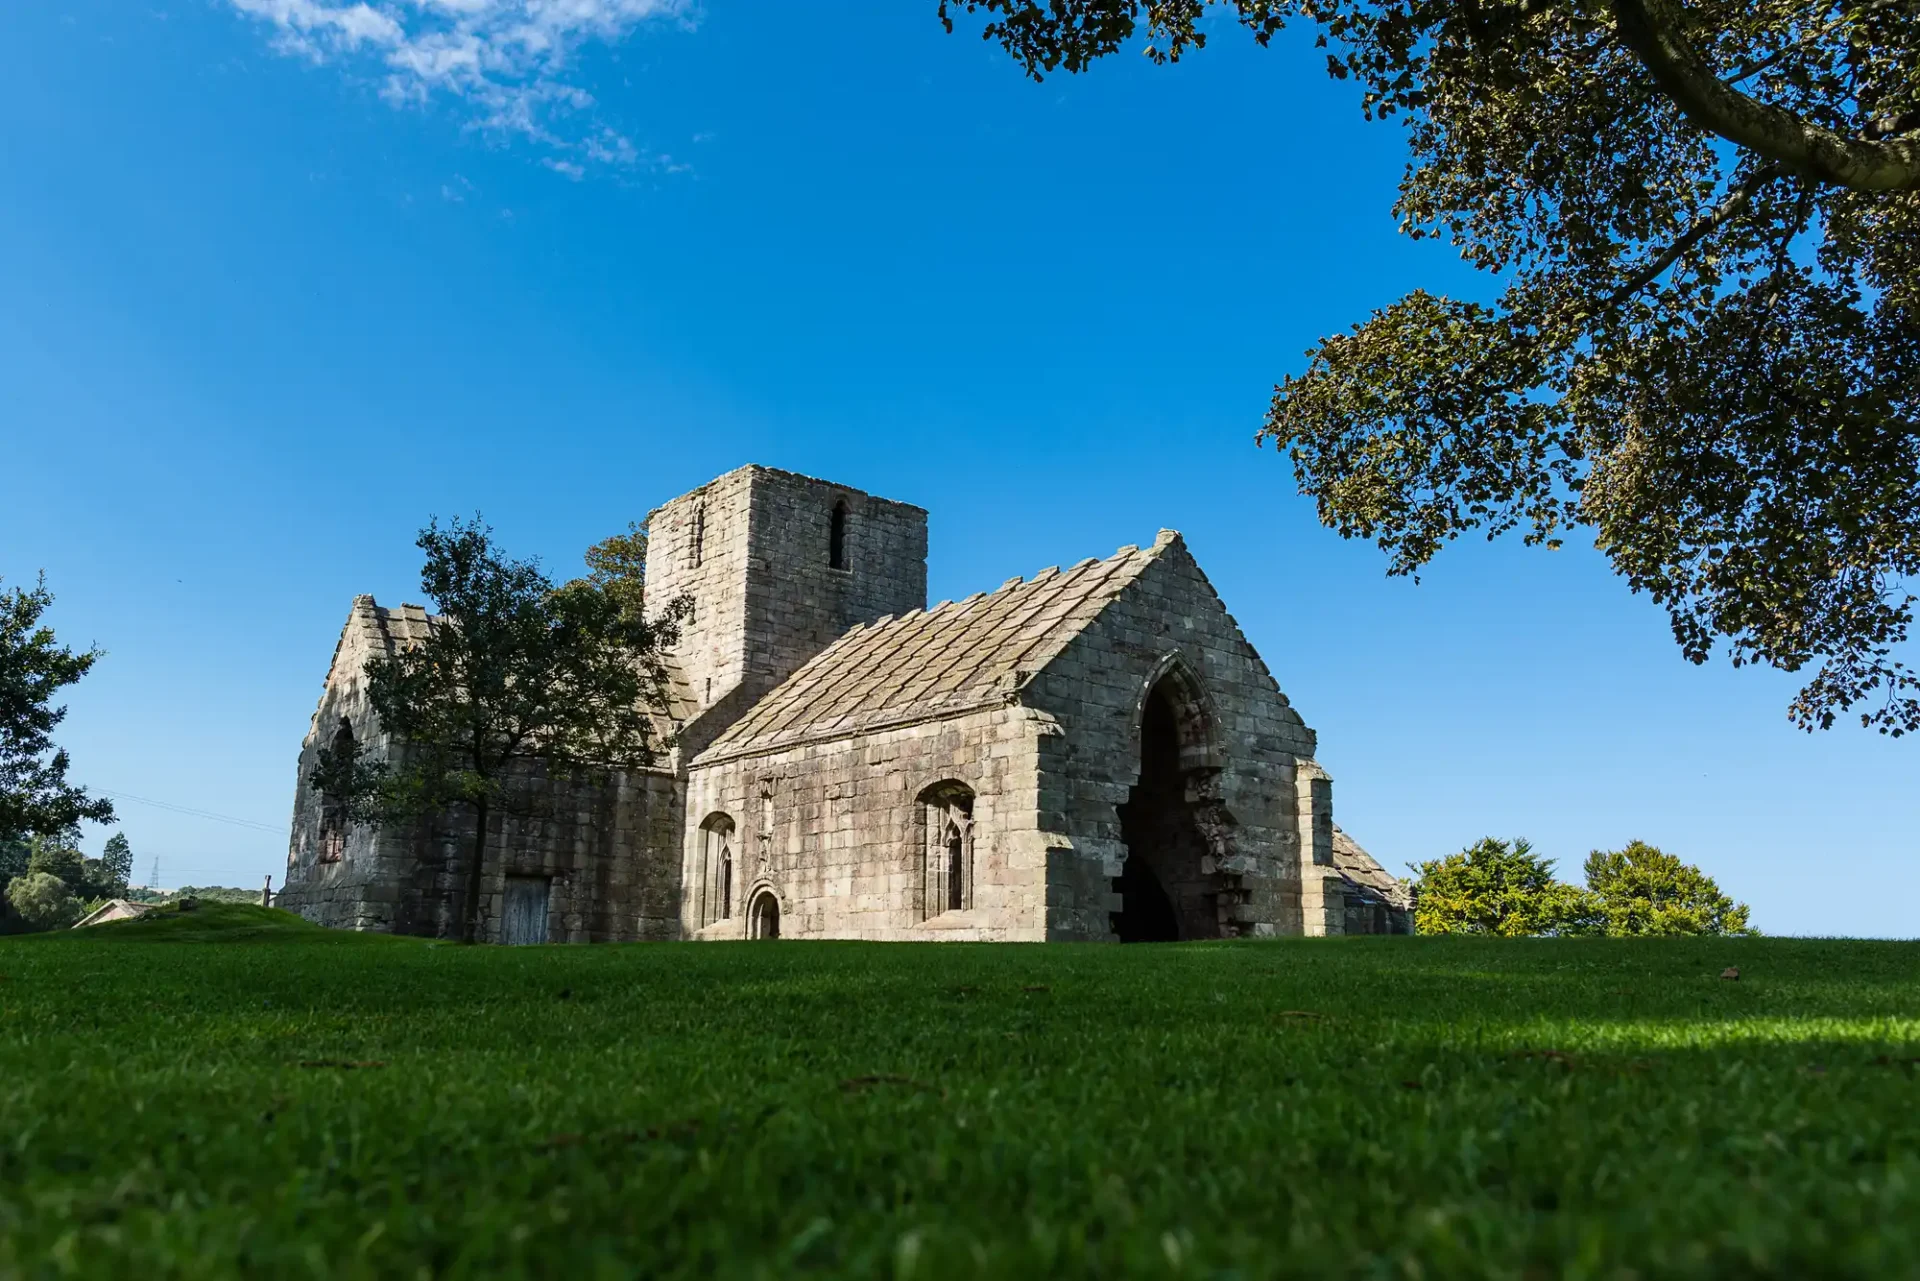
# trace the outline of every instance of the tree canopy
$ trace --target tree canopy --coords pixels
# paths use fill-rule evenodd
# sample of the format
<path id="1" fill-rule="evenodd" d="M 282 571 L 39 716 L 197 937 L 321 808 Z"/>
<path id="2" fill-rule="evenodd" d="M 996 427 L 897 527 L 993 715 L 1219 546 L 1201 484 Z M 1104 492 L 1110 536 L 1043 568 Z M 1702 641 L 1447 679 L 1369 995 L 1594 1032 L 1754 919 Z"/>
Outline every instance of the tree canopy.
<path id="1" fill-rule="evenodd" d="M 1894 736 L 1920 728 L 1920 679 L 1904 657 L 1920 570 L 1920 25 L 1908 0 L 942 0 L 942 21 L 970 11 L 1031 75 L 1078 70 L 1140 38 L 1152 58 L 1169 62 L 1205 45 L 1216 12 L 1265 44 L 1291 20 L 1315 24 L 1333 77 L 1357 81 L 1366 115 L 1403 121 L 1410 153 L 1394 212 L 1407 235 L 1444 238 L 1490 279 L 1491 303 L 1414 291 L 1312 349 L 1305 369 L 1281 380 L 1258 438 L 1283 448 L 1326 525 L 1381 546 L 1392 574 L 1415 574 L 1450 540 L 1474 530 L 1552 547 L 1582 528 L 1631 586 L 1664 606 L 1684 655 L 1813 671 L 1788 713 L 1804 728 L 1829 727 L 1842 712 Z"/>
<path id="2" fill-rule="evenodd" d="M 609 536 L 590 546 L 582 557 L 588 568 L 588 575 L 566 585 L 570 589 L 588 589 L 605 593 L 631 620 L 644 620 L 646 563 L 648 539 L 645 527 L 636 522 L 630 524 L 626 532 Z"/>
<path id="3" fill-rule="evenodd" d="M 1722 893 L 1713 879 L 1677 857 L 1636 839 L 1619 851 L 1593 851 L 1585 861 L 1585 877 L 1600 931 L 1612 936 L 1723 934 L 1749 934 L 1749 908 Z"/>
<path id="4" fill-rule="evenodd" d="M 1554 880 L 1553 861 L 1534 854 L 1529 841 L 1486 838 L 1458 853 L 1416 865 L 1415 931 L 1422 934 L 1478 934 L 1513 937 L 1585 931 L 1591 913 L 1580 891 Z"/>
<path id="5" fill-rule="evenodd" d="M 1610 936 L 1750 934 L 1749 909 L 1723 894 L 1713 879 L 1677 857 L 1636 839 L 1619 851 L 1593 851 L 1585 861 L 1585 887 L 1563 883 L 1554 878 L 1554 862 L 1534 854 L 1529 841 L 1486 838 L 1458 853 L 1415 865 L 1415 929 L 1424 934 L 1481 934 L 1513 937 L 1543 935 L 1603 935 Z"/>
<path id="6" fill-rule="evenodd" d="M 107 892 L 110 896 L 124 895 L 131 882 L 133 867 L 133 857 L 129 842 L 124 833 L 116 832 L 105 842 L 100 863 L 102 880 L 111 887 Z"/>
<path id="7" fill-rule="evenodd" d="M 612 567 L 600 583 L 581 579 L 558 589 L 534 561 L 512 559 L 495 545 L 490 528 L 478 520 L 430 524 L 416 540 L 425 557 L 421 583 L 441 620 L 428 639 L 367 662 L 367 693 L 380 730 L 393 738 L 396 751 L 372 751 L 363 737 L 324 752 L 309 782 L 362 822 L 389 825 L 463 806 L 476 823 L 467 866 L 461 937 L 471 941 L 477 925 L 480 879 L 489 817 L 514 803 L 514 770 L 536 762 L 550 774 L 642 767 L 653 762 L 661 745 L 648 709 L 665 706 L 664 650 L 673 643 L 685 608 L 677 602 L 650 620 L 638 612 L 631 563 Z"/>
<path id="8" fill-rule="evenodd" d="M 81 904 L 74 898 L 68 885 L 57 876 L 46 871 L 35 871 L 11 880 L 5 888 L 6 900 L 16 913 L 31 927 L 38 930 L 56 929 L 72 925 L 81 915 Z"/>
<path id="9" fill-rule="evenodd" d="M 41 578 L 34 587 L 0 591 L 0 840 L 63 833 L 82 821 L 108 822 L 114 817 L 112 803 L 68 782 L 69 755 L 55 746 L 51 735 L 66 715 L 66 707 L 53 703 L 60 690 L 82 679 L 101 655 L 97 648 L 78 653 L 60 645 L 42 617 L 54 599 Z"/>

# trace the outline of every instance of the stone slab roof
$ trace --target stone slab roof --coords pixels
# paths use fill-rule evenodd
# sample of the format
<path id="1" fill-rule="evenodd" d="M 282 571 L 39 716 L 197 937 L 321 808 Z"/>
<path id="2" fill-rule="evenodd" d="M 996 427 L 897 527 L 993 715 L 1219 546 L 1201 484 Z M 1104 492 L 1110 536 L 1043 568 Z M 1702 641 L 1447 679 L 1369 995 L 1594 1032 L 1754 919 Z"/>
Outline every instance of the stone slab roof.
<path id="1" fill-rule="evenodd" d="M 1390 874 L 1342 829 L 1335 825 L 1332 848 L 1334 867 L 1345 878 L 1393 907 L 1409 907 L 1410 899 L 1406 886 Z"/>
<path id="2" fill-rule="evenodd" d="M 775 689 L 698 756 L 705 763 L 958 714 L 1007 701 L 1053 659 L 1179 536 L 1164 530 L 1150 549 L 1127 545 L 1105 560 L 1088 559 L 1065 569 L 1050 567 L 1029 578 L 1012 578 L 996 590 L 853 628 Z"/>

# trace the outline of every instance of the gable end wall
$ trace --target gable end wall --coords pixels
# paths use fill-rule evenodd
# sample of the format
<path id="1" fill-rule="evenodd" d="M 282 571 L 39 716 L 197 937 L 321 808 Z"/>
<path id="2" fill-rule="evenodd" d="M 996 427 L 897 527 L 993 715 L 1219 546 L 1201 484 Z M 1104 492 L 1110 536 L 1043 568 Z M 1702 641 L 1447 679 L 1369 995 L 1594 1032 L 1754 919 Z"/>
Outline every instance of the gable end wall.
<path id="1" fill-rule="evenodd" d="M 1111 939 L 1110 914 L 1121 906 L 1112 886 L 1125 858 L 1117 806 L 1125 802 L 1141 768 L 1137 718 L 1151 678 L 1173 654 L 1199 678 L 1217 718 L 1218 796 L 1231 820 L 1222 870 L 1238 876 L 1245 901 L 1233 909 L 1236 925 L 1250 935 L 1325 933 L 1324 926 L 1303 924 L 1300 862 L 1303 822 L 1299 770 L 1312 759 L 1315 741 L 1182 542 L 1174 536 L 1155 561 L 1023 690 L 1022 701 L 1052 714 L 1065 732 L 1040 744 L 1042 823 L 1072 835 L 1071 848 L 1056 849 L 1049 872 L 1048 939 Z"/>

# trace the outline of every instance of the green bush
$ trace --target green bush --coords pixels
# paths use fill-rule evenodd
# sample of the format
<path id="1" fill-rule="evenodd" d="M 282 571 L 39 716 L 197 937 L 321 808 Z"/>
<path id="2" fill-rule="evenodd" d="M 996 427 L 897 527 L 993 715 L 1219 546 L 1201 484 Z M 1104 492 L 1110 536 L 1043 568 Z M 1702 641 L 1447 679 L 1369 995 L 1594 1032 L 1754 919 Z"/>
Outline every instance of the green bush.
<path id="1" fill-rule="evenodd" d="M 1415 865 L 1415 924 L 1417 933 L 1517 936 L 1598 934 L 1612 936 L 1753 934 L 1747 905 L 1737 904 L 1697 868 L 1638 839 L 1618 851 L 1593 851 L 1585 861 L 1585 888 L 1555 881 L 1552 861 L 1533 854 L 1529 841 L 1487 838 L 1456 854 Z"/>
<path id="2" fill-rule="evenodd" d="M 1731 935 L 1756 933 L 1749 925 L 1749 908 L 1721 892 L 1714 880 L 1693 866 L 1642 841 L 1635 840 L 1619 851 L 1593 851 L 1584 863 L 1588 889 L 1598 911 L 1601 931 L 1611 936 L 1679 935 Z"/>
<path id="3" fill-rule="evenodd" d="M 33 871 L 24 876 L 14 878 L 7 886 L 6 897 L 15 912 L 33 928 L 43 930 L 57 929 L 73 924 L 80 917 L 80 905 L 74 898 L 65 882 L 55 875 L 44 871 Z"/>
<path id="4" fill-rule="evenodd" d="M 1416 933 L 1521 936 L 1593 932 L 1594 907 L 1582 890 L 1554 881 L 1552 861 L 1533 854 L 1529 841 L 1486 838 L 1459 853 L 1417 864 Z"/>

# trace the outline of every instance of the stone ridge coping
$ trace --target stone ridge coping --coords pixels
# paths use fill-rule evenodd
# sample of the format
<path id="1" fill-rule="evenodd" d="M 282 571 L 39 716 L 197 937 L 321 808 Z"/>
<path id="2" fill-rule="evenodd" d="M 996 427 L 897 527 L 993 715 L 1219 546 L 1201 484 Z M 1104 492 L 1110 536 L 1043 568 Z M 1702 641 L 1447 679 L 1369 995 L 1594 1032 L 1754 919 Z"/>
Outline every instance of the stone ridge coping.
<path id="1" fill-rule="evenodd" d="M 331 686 L 349 636 L 357 623 L 361 634 L 371 646 L 380 648 L 390 655 L 396 651 L 396 642 L 425 637 L 441 621 L 439 616 L 430 615 L 422 605 L 408 603 L 395 607 L 381 607 L 372 594 L 361 593 L 355 596 L 337 642 L 323 682 L 323 690 Z M 396 636 L 395 622 L 401 624 Z"/>
<path id="2" fill-rule="evenodd" d="M 736 476 L 757 473 L 779 478 L 800 481 L 858 496 L 873 503 L 928 515 L 928 509 L 915 504 L 879 496 L 854 486 L 824 478 L 755 463 L 746 463 L 670 499 L 647 511 L 645 525 L 668 505 L 710 489 Z"/>

